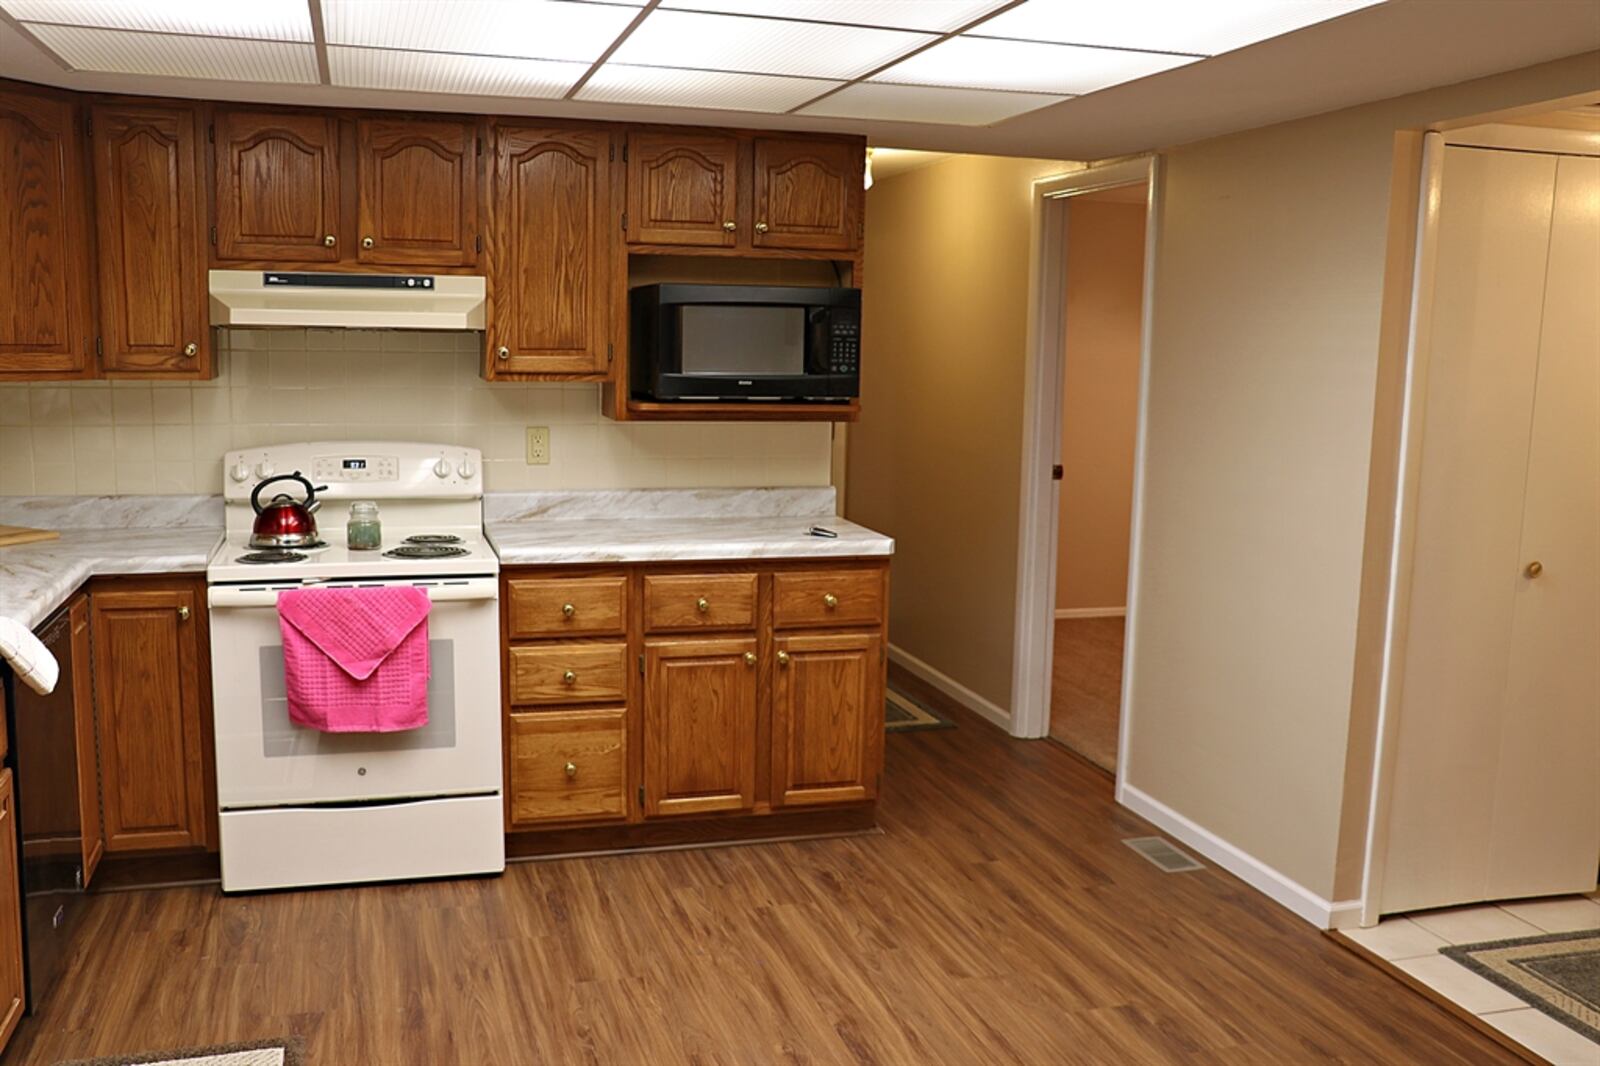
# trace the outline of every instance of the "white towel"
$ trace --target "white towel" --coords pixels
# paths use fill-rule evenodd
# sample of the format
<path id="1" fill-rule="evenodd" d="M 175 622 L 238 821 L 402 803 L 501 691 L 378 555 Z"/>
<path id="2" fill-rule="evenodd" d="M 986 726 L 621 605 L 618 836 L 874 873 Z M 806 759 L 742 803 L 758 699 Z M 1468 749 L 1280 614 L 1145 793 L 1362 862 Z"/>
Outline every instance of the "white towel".
<path id="1" fill-rule="evenodd" d="M 37 693 L 47 695 L 53 691 L 59 676 L 59 665 L 47 649 L 30 630 L 14 619 L 0 617 L 0 656 L 10 663 L 18 677 Z"/>

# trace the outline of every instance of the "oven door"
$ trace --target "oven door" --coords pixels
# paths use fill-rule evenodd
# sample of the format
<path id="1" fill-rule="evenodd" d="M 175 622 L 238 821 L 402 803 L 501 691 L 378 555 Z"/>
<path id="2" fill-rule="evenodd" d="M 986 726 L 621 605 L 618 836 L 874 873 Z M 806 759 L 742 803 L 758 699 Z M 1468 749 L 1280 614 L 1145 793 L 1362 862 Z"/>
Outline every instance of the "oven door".
<path id="1" fill-rule="evenodd" d="M 328 582 L 318 587 L 414 585 L 427 590 L 432 604 L 428 620 L 431 669 L 428 690 L 429 722 L 419 729 L 386 734 L 326 733 L 292 724 L 288 714 L 276 595 L 296 583 L 213 586 L 209 589 L 218 799 L 223 811 L 275 806 L 393 800 L 407 797 L 465 795 L 498 792 L 502 779 L 498 631 L 498 580 L 490 576 L 458 579 Z"/>

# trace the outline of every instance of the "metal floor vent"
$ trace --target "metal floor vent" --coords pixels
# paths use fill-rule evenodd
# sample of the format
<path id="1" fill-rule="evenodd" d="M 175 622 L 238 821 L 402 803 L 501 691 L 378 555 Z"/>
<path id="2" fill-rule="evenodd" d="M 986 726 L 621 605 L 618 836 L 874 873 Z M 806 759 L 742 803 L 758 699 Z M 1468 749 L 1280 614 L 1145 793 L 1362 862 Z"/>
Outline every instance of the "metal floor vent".
<path id="1" fill-rule="evenodd" d="M 1126 838 L 1122 842 L 1165 872 L 1170 873 L 1184 872 L 1204 869 L 1204 865 L 1160 836 Z"/>

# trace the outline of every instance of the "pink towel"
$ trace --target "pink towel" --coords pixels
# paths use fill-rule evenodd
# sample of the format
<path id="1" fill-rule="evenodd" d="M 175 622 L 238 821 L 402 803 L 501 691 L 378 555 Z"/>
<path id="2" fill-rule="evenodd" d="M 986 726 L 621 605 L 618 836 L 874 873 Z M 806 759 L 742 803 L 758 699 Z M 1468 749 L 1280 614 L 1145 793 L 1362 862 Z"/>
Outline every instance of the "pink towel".
<path id="1" fill-rule="evenodd" d="M 277 604 L 283 643 L 289 718 L 296 724 L 326 732 L 392 732 L 418 728 L 428 723 L 427 686 L 430 673 L 427 618 L 431 604 L 424 589 L 406 586 L 375 588 L 292 589 L 281 592 Z"/>

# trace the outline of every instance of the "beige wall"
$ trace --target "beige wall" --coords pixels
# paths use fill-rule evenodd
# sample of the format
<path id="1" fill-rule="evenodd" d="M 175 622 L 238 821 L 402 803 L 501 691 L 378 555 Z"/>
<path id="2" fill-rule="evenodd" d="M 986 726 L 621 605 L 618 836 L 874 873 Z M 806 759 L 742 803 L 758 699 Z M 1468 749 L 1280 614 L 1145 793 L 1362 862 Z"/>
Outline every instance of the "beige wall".
<path id="1" fill-rule="evenodd" d="M 846 515 L 896 537 L 890 628 L 892 642 L 1003 708 L 1010 706 L 1023 387 L 1033 178 L 1067 170 L 1070 164 L 988 157 L 957 157 L 879 182 L 868 192 L 863 325 L 863 414 L 849 435 Z"/>
<path id="2" fill-rule="evenodd" d="M 598 384 L 536 385 L 482 382 L 478 374 L 482 334 L 346 330 L 216 330 L 220 372 L 215 380 L 193 383 L 109 382 L 0 384 L 0 494 L 108 494 L 222 492 L 221 455 L 230 449 L 301 440 L 368 439 L 458 443 L 482 449 L 489 491 L 563 488 L 789 486 L 826 485 L 830 476 L 831 433 L 827 424 L 645 424 L 613 422 L 601 415 Z M 525 463 L 525 428 L 533 424 L 551 430 L 551 463 L 535 467 Z"/>
<path id="3" fill-rule="evenodd" d="M 1313 892 L 1328 898 L 1353 892 L 1349 849 L 1338 864 L 1341 819 L 1364 819 L 1365 774 L 1346 774 L 1346 761 L 1371 766 L 1371 724 L 1351 710 L 1374 407 L 1393 411 L 1381 389 L 1378 358 L 1395 131 L 1595 89 L 1600 55 L 1590 55 L 1179 148 L 1167 155 L 1155 290 L 1143 536 L 1131 690 L 1132 735 L 1125 756 L 1128 783 Z"/>
<path id="4" fill-rule="evenodd" d="M 1145 203 L 1115 202 L 1092 194 L 1071 199 L 1068 206 L 1061 462 L 1063 466 L 1056 602 L 1057 610 L 1125 607 L 1138 395 L 1145 222 Z"/>

